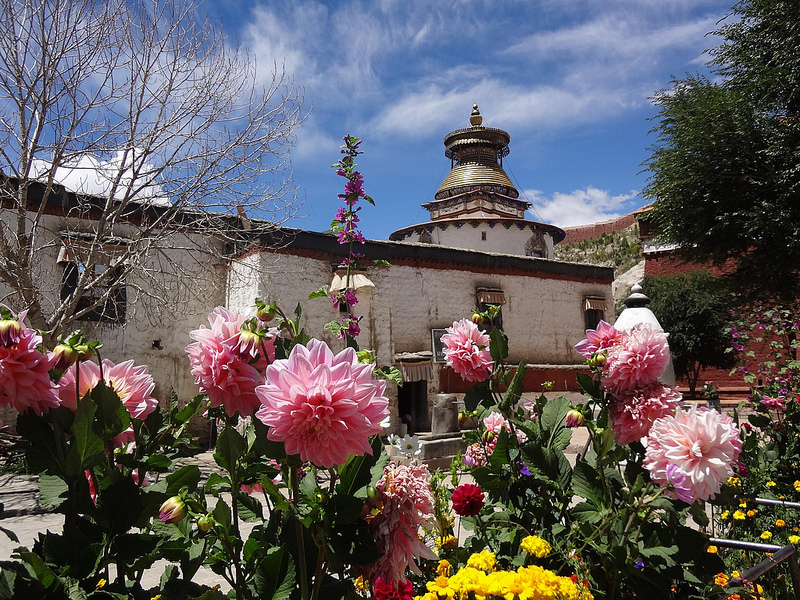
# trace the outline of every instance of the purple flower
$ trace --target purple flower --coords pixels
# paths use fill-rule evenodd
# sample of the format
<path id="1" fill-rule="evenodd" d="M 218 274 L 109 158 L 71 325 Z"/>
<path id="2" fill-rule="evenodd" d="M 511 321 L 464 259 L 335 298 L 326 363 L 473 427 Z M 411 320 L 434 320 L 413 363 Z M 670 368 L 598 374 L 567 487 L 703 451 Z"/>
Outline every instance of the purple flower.
<path id="1" fill-rule="evenodd" d="M 642 560 L 638 560 L 634 565 L 635 568 L 638 569 L 642 569 L 645 565 L 646 563 Z"/>

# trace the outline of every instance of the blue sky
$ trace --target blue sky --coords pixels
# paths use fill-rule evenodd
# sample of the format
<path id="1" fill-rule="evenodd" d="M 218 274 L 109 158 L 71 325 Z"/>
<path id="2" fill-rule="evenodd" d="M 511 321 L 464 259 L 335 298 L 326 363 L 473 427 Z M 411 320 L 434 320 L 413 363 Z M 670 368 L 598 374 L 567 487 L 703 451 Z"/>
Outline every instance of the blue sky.
<path id="1" fill-rule="evenodd" d="M 393 230 L 429 219 L 421 204 L 430 200 L 451 166 L 444 154 L 443 137 L 450 131 L 467 126 L 472 103 L 478 103 L 486 125 L 507 130 L 511 134 L 510 154 L 503 164 L 523 196 L 535 205 L 528 218 L 568 226 L 608 219 L 644 205 L 640 192 L 648 179 L 641 166 L 655 138 L 649 131 L 657 111 L 648 98 L 675 78 L 704 69 L 704 50 L 719 41 L 708 35 L 730 11 L 731 0 L 582 0 L 490 1 L 345 0 L 340 2 L 207 0 L 203 8 L 256 57 L 266 81 L 274 60 L 283 65 L 304 92 L 308 117 L 298 132 L 291 160 L 303 205 L 289 225 L 319 231 L 327 229 L 340 202 L 336 196 L 345 182 L 328 167 L 337 160 L 340 139 L 346 132 L 364 138 L 359 165 L 365 179 L 365 188 L 378 205 L 361 210 L 362 230 L 369 239 L 385 239 Z"/>

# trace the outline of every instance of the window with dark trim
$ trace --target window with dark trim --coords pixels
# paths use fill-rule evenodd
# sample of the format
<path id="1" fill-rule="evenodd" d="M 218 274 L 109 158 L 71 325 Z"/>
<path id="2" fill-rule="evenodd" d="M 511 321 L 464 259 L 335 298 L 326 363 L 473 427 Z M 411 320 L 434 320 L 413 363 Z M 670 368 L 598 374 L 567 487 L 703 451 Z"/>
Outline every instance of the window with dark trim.
<path id="1" fill-rule="evenodd" d="M 80 316 L 78 320 L 101 322 L 124 323 L 126 315 L 127 295 L 124 277 L 125 273 L 124 265 L 108 266 L 114 255 L 119 253 L 124 247 L 110 245 L 104 249 L 91 268 L 92 272 L 86 275 L 92 280 L 99 278 L 91 288 L 83 291 L 74 312 L 78 313 L 96 304 L 92 309 Z M 70 298 L 77 288 L 79 279 L 88 267 L 82 259 L 86 246 L 78 242 L 66 240 L 59 255 L 58 263 L 63 267 L 60 296 L 62 302 Z M 104 301 L 97 301 L 105 297 Z"/>
<path id="2" fill-rule="evenodd" d="M 584 309 L 585 329 L 595 329 L 601 320 L 603 320 L 605 311 L 607 307 L 606 301 L 604 297 L 594 296 L 588 296 L 584 298 Z"/>

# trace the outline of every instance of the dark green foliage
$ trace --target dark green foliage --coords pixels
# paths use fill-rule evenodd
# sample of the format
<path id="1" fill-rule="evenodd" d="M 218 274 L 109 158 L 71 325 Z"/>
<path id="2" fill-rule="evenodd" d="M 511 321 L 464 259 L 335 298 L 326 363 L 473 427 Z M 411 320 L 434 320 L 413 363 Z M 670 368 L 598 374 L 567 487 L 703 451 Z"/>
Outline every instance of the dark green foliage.
<path id="1" fill-rule="evenodd" d="M 725 331 L 729 321 L 733 300 L 726 287 L 704 270 L 687 274 L 659 277 L 646 277 L 642 286 L 651 300 L 649 307 L 658 319 L 664 331 L 669 332 L 669 343 L 677 376 L 686 378 L 693 397 L 702 370 L 708 367 L 731 368 L 735 361 L 732 353 L 726 351 L 731 341 L 730 334 Z"/>
<path id="2" fill-rule="evenodd" d="M 733 269 L 730 278 L 740 291 L 754 296 L 766 294 L 783 299 L 795 297 L 800 289 L 800 273 L 796 268 L 800 253 L 800 60 L 796 49 L 800 43 L 800 14 L 795 3 L 776 0 L 747 0 L 734 6 L 734 18 L 716 32 L 724 38 L 722 45 L 712 52 L 715 80 L 690 75 L 654 97 L 661 110 L 654 131 L 659 137 L 645 166 L 653 173 L 644 193 L 655 201 L 651 214 L 664 241 L 680 245 L 685 259 L 700 262 L 709 261 Z"/>

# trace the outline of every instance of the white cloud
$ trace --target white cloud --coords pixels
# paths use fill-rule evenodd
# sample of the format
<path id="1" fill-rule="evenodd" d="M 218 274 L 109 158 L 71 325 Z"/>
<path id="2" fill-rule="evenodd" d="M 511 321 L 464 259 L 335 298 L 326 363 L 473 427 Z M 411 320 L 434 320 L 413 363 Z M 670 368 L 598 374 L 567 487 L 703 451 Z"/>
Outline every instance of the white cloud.
<path id="1" fill-rule="evenodd" d="M 633 207 L 629 202 L 638 197 L 638 191 L 632 190 L 627 194 L 612 195 L 606 190 L 602 190 L 590 185 L 585 189 L 575 190 L 569 193 L 556 192 L 549 198 L 539 190 L 525 190 L 521 196 L 533 203 L 535 211 L 531 217 L 535 219 L 541 218 L 546 222 L 561 227 L 569 227 L 599 222 L 613 219 L 631 211 Z"/>

